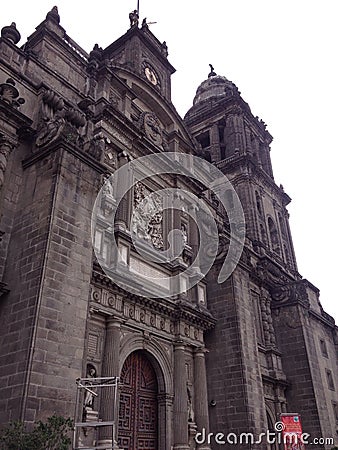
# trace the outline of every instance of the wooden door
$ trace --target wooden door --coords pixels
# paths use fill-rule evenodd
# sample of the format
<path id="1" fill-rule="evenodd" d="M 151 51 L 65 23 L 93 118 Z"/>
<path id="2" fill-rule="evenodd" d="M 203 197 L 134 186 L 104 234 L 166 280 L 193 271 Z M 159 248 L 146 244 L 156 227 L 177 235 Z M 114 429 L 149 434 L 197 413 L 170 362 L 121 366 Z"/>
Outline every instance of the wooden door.
<path id="1" fill-rule="evenodd" d="M 144 352 L 138 351 L 131 354 L 126 360 L 123 366 L 121 374 L 121 381 L 122 385 L 120 391 L 119 411 L 118 442 L 120 448 L 124 450 L 157 450 L 158 434 L 158 410 L 157 395 L 158 391 L 156 374 L 150 362 Z"/>

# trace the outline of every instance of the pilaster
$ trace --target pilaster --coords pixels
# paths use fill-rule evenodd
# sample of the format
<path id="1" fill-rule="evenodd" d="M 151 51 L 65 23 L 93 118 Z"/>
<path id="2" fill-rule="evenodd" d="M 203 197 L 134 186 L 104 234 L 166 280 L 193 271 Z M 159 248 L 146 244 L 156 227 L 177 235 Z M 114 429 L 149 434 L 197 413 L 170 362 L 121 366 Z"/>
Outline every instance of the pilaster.
<path id="1" fill-rule="evenodd" d="M 179 341 L 175 343 L 174 354 L 174 450 L 189 450 L 188 425 L 188 409 L 187 384 L 185 362 L 185 346 L 183 341 Z"/>
<path id="2" fill-rule="evenodd" d="M 194 385 L 196 394 L 195 397 L 195 419 L 197 426 L 197 431 L 200 432 L 204 429 L 207 436 L 209 432 L 209 418 L 208 409 L 207 386 L 207 382 L 205 360 L 205 354 L 206 350 L 202 347 L 196 349 L 194 355 L 194 377 L 195 383 Z M 207 444 L 202 444 L 198 446 L 198 450 L 210 450 L 210 446 Z"/>
<path id="3" fill-rule="evenodd" d="M 102 366 L 102 377 L 113 377 L 119 375 L 119 362 L 120 340 L 120 334 L 121 324 L 120 320 L 113 317 L 107 321 L 103 363 Z M 116 424 L 117 426 L 118 411 L 114 409 L 113 393 L 114 394 L 113 388 L 106 388 L 102 391 L 100 407 L 100 418 L 103 422 L 107 422 L 116 420 Z M 99 444 L 110 446 L 113 442 L 115 448 L 116 442 L 116 425 L 113 430 L 109 427 L 102 427 Z"/>

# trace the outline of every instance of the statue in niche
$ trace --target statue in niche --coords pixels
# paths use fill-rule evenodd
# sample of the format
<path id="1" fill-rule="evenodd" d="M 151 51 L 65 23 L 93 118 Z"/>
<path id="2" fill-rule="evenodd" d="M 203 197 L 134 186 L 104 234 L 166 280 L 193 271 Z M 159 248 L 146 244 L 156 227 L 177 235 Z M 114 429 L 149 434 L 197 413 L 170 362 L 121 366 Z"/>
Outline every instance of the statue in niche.
<path id="1" fill-rule="evenodd" d="M 86 390 L 84 401 L 84 408 L 86 412 L 89 409 L 93 410 L 94 404 L 94 398 L 96 393 L 94 389 L 91 387 L 91 383 L 87 382 L 89 390 Z M 97 377 L 97 374 L 96 369 L 93 365 L 89 364 L 87 366 L 87 372 L 86 376 L 87 378 L 91 378 L 93 379 Z"/>
<path id="2" fill-rule="evenodd" d="M 192 396 L 190 388 L 187 385 L 187 389 L 188 407 L 188 422 L 193 423 L 194 421 L 194 412 L 192 404 Z"/>
<path id="3" fill-rule="evenodd" d="M 183 248 L 185 248 L 187 246 L 188 236 L 187 231 L 187 227 L 185 223 L 181 223 L 181 227 L 182 239 Z"/>

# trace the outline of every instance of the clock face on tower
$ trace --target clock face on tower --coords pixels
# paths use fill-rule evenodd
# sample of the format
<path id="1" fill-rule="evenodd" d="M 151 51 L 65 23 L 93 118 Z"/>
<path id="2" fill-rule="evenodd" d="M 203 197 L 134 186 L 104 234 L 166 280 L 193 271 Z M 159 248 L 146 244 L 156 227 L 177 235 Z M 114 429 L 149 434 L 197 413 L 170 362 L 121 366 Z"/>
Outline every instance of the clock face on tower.
<path id="1" fill-rule="evenodd" d="M 157 85 L 158 83 L 157 77 L 153 70 L 148 67 L 147 66 L 144 70 L 145 74 L 147 78 L 153 85 Z"/>

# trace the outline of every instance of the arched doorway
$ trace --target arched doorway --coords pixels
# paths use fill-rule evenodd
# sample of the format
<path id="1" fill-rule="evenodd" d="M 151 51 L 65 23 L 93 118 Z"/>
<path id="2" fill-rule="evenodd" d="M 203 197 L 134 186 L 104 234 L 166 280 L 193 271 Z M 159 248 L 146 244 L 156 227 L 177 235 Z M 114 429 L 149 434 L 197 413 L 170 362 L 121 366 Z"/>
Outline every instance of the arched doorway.
<path id="1" fill-rule="evenodd" d="M 145 352 L 141 351 L 136 351 L 129 355 L 124 364 L 121 373 L 121 383 L 119 407 L 118 443 L 120 448 L 124 450 L 157 450 L 158 446 L 158 403 L 157 399 L 158 391 L 158 387 L 157 378 L 154 369 Z"/>
<path id="2" fill-rule="evenodd" d="M 275 427 L 276 420 L 274 420 L 273 415 L 269 410 L 267 407 L 266 412 L 268 426 L 268 430 L 272 433 L 271 436 L 278 436 L 278 434 Z M 271 450 L 278 450 L 279 446 L 278 448 L 277 438 L 275 441 L 275 442 L 268 444 L 268 449 Z"/>

